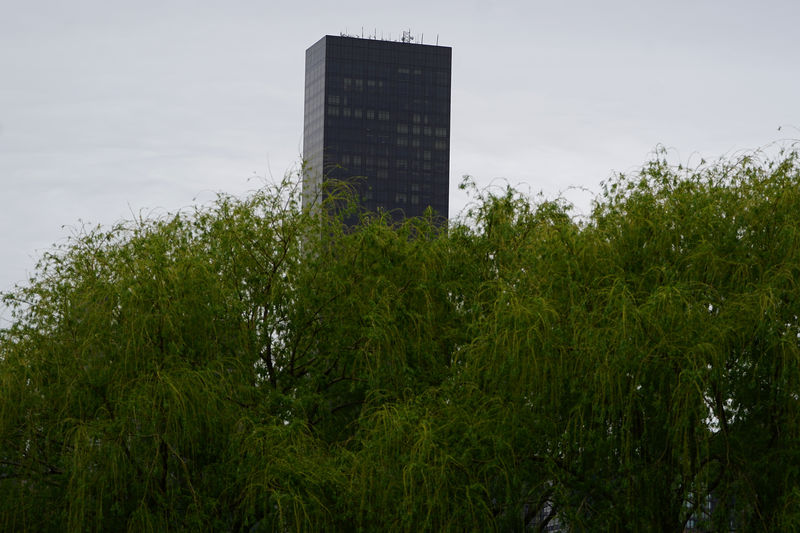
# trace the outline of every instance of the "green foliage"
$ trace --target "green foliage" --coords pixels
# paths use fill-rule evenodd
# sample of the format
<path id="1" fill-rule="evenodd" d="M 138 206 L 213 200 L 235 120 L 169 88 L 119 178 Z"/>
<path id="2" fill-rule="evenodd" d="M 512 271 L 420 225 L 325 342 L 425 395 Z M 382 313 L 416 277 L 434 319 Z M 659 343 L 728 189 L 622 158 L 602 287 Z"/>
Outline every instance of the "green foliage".
<path id="1" fill-rule="evenodd" d="M 290 179 L 241 199 L 221 195 L 214 204 L 188 212 L 87 230 L 42 258 L 33 280 L 3 297 L 14 310 L 13 324 L 0 333 L 0 529 L 48 531 L 337 531 L 514 531 L 562 524 L 574 530 L 606 531 L 707 529 L 790 530 L 800 524 L 800 400 L 800 225 L 800 166 L 797 153 L 789 150 L 770 160 L 757 154 L 692 169 L 670 166 L 661 154 L 634 176 L 618 176 L 606 183 L 590 217 L 577 221 L 562 201 L 534 201 L 511 189 L 480 191 L 465 181 L 474 201 L 463 217 L 443 226 L 431 217 L 396 224 L 382 214 L 363 214 L 357 227 L 341 223 L 358 215 L 346 191 L 334 190 L 324 201 L 335 208 L 303 212 L 295 180 Z"/>

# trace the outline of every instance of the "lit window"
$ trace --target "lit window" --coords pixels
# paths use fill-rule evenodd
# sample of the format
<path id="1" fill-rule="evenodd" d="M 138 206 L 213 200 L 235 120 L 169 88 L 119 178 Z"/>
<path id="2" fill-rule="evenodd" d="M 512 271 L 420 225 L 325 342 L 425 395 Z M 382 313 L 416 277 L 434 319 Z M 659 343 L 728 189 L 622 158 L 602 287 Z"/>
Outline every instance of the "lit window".
<path id="1" fill-rule="evenodd" d="M 407 134 L 408 132 L 408 126 L 409 125 L 401 123 L 397 125 L 397 132 L 401 134 Z"/>
<path id="2" fill-rule="evenodd" d="M 366 112 L 366 118 L 370 120 L 374 119 L 375 117 L 374 110 L 369 110 L 369 108 Z"/>
<path id="3" fill-rule="evenodd" d="M 378 119 L 381 120 L 389 120 L 389 112 L 387 111 L 379 111 L 378 114 Z"/>
<path id="4" fill-rule="evenodd" d="M 354 110 L 354 117 L 357 118 L 362 118 L 362 109 L 358 108 L 357 108 L 355 109 Z"/>
<path id="5" fill-rule="evenodd" d="M 397 146 L 408 146 L 408 138 L 406 137 L 398 137 L 397 140 Z"/>
<path id="6" fill-rule="evenodd" d="M 328 103 L 332 105 L 339 105 L 340 101 L 340 99 L 338 95 L 329 95 L 328 98 Z"/>

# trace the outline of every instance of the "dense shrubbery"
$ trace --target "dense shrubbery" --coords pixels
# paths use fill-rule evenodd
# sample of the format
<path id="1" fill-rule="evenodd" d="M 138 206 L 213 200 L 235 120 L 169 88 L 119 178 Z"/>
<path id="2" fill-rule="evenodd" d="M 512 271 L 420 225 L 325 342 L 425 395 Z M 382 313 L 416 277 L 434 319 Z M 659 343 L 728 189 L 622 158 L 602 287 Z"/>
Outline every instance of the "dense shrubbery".
<path id="1" fill-rule="evenodd" d="M 302 213 L 291 180 L 241 199 L 222 196 L 212 206 L 155 220 L 141 220 L 86 232 L 43 258 L 33 281 L 5 297 L 17 312 L 0 339 L 0 529 L 53 531 L 188 530 L 247 531 L 329 530 L 406 531 L 518 530 L 558 522 L 580 530 L 680 530 L 701 521 L 704 528 L 787 529 L 800 526 L 800 287 L 800 163 L 792 151 L 770 160 L 752 156 L 687 170 L 656 159 L 632 177 L 618 176 L 606 184 L 589 218 L 576 221 L 562 202 L 534 202 L 512 190 L 474 191 L 472 208 L 444 231 L 432 220 L 411 220 L 395 228 L 379 216 L 366 217 L 360 226 L 345 230 L 337 219 Z"/>

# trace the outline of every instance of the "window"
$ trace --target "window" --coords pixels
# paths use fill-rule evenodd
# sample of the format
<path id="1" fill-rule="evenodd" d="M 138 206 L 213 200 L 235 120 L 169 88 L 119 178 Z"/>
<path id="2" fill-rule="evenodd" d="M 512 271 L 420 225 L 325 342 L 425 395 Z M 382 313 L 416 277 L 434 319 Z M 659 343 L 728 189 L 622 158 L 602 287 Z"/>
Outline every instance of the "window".
<path id="1" fill-rule="evenodd" d="M 397 132 L 400 134 L 407 134 L 408 132 L 408 125 L 406 124 L 399 123 L 397 126 Z"/>
<path id="2" fill-rule="evenodd" d="M 355 118 L 362 118 L 362 109 L 358 108 L 355 108 L 353 112 Z"/>
<path id="3" fill-rule="evenodd" d="M 402 136 L 397 138 L 397 146 L 408 146 L 408 138 L 406 137 L 402 137 Z"/>
<path id="4" fill-rule="evenodd" d="M 340 97 L 337 95 L 329 95 L 328 98 L 328 103 L 332 105 L 339 105 L 340 101 Z"/>
<path id="5" fill-rule="evenodd" d="M 375 115 L 374 110 L 372 110 L 368 109 L 366 112 L 366 118 L 370 120 L 374 119 L 375 117 Z"/>
<path id="6" fill-rule="evenodd" d="M 378 114 L 378 119 L 381 120 L 389 120 L 389 112 L 387 111 L 379 111 Z"/>
<path id="7" fill-rule="evenodd" d="M 447 146 L 447 145 L 446 141 L 442 140 L 436 140 L 435 143 L 435 149 L 440 150 L 446 150 Z"/>
<path id="8" fill-rule="evenodd" d="M 447 134 L 447 129 L 445 128 L 435 128 L 435 135 L 438 137 L 445 137 Z"/>

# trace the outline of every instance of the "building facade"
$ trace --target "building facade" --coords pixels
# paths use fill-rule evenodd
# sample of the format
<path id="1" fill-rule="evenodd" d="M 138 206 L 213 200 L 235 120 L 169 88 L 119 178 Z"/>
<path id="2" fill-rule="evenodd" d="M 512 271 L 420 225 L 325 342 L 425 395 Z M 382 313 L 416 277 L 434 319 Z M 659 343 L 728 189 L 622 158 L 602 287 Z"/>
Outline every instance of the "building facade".
<path id="1" fill-rule="evenodd" d="M 305 162 L 303 182 L 303 202 L 307 206 L 318 200 L 326 179 L 349 180 L 353 185 L 363 210 L 389 212 L 395 220 L 422 215 L 429 206 L 439 216 L 447 218 L 449 205 L 450 94 L 451 74 L 451 47 L 413 44 L 407 36 L 400 42 L 342 36 L 325 36 L 306 51 L 303 157 Z"/>

